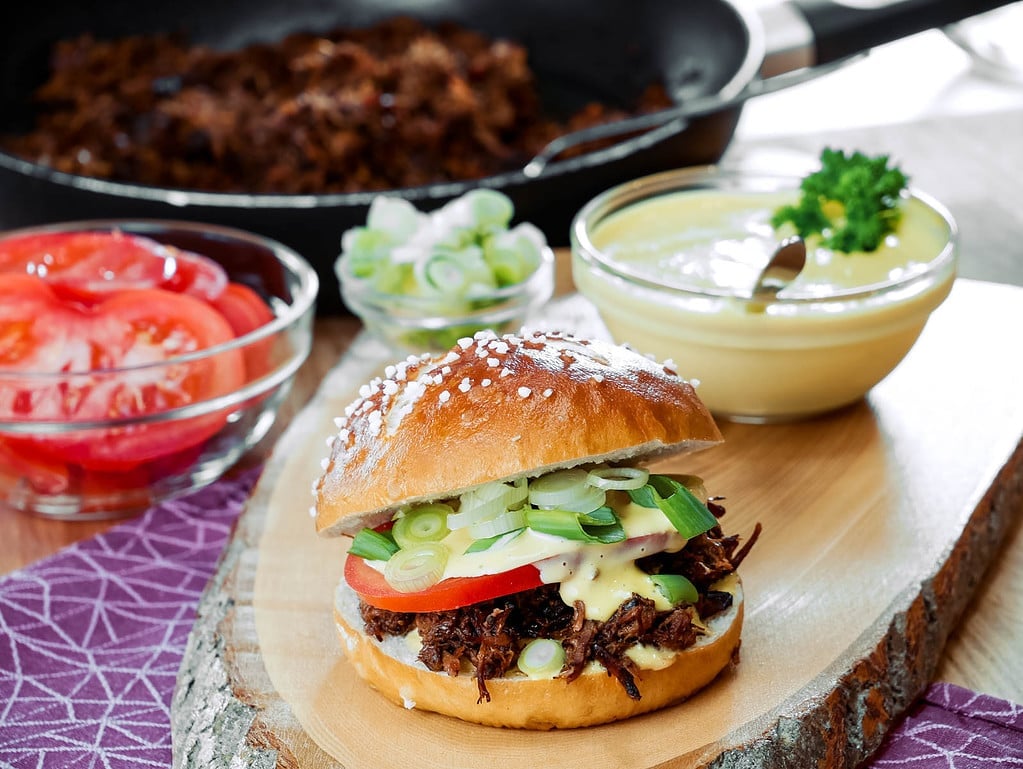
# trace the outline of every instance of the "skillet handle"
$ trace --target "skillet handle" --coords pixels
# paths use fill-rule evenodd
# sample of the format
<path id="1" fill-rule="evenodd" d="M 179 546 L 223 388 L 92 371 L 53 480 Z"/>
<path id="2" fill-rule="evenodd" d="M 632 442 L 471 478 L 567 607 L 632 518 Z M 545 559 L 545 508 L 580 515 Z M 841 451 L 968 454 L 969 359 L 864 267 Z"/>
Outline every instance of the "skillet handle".
<path id="1" fill-rule="evenodd" d="M 1009 0 L 903 0 L 888 3 L 860 2 L 847 4 L 833 0 L 789 0 L 805 18 L 813 33 L 816 49 L 816 64 L 830 63 L 904 37 L 936 27 L 941 27 L 1007 4 Z"/>

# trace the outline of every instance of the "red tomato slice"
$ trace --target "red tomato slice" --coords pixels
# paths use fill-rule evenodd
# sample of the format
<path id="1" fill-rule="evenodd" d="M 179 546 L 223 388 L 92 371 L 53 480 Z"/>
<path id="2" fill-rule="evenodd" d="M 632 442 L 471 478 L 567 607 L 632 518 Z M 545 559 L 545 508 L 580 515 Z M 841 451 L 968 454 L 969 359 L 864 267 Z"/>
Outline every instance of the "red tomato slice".
<path id="1" fill-rule="evenodd" d="M 203 256 L 161 244 L 147 237 L 115 231 L 107 232 L 84 231 L 31 234 L 0 239 L 0 273 L 17 273 L 37 276 L 55 287 L 62 297 L 88 303 L 97 301 L 115 292 L 127 289 L 160 287 L 210 300 L 217 298 L 227 285 L 228 279 L 225 271 L 216 262 Z"/>
<path id="2" fill-rule="evenodd" d="M 92 301 L 110 292 L 131 288 L 158 286 L 172 276 L 174 265 L 167 250 L 153 240 L 118 232 L 43 233 L 0 239 L 0 271 L 35 275 L 62 289 L 66 295 L 84 301 Z"/>
<path id="3" fill-rule="evenodd" d="M 66 464 L 51 459 L 44 454 L 36 452 L 30 441 L 15 439 L 7 441 L 0 439 L 0 478 L 4 468 L 11 470 L 19 481 L 25 482 L 37 493 L 52 495 L 66 492 L 70 485 L 70 472 Z"/>
<path id="4" fill-rule="evenodd" d="M 524 565 L 502 573 L 475 577 L 459 577 L 446 579 L 425 590 L 412 593 L 400 592 L 391 587 L 382 574 L 366 564 L 366 560 L 358 556 L 347 555 L 344 567 L 344 577 L 353 590 L 367 603 L 378 608 L 399 612 L 424 612 L 445 611 L 538 587 L 542 585 L 538 569 L 532 564 Z"/>
<path id="5" fill-rule="evenodd" d="M 230 282 L 220 296 L 211 303 L 222 314 L 231 326 L 236 336 L 241 336 L 254 330 L 268 323 L 274 319 L 274 315 L 270 308 L 258 293 L 244 284 Z"/>
<path id="6" fill-rule="evenodd" d="M 0 376 L 5 380 L 0 391 L 0 419 L 75 421 L 132 418 L 184 406 L 233 391 L 244 382 L 244 365 L 240 351 L 230 350 L 213 358 L 162 366 L 167 359 L 213 346 L 235 338 L 230 325 L 218 312 L 200 299 L 159 289 L 137 289 L 117 293 L 90 307 L 61 302 L 50 288 L 32 276 L 7 276 L 0 285 Z M 223 427 L 225 415 L 216 413 L 172 422 L 78 431 L 32 438 L 34 444 L 53 458 L 90 469 L 119 470 L 199 444 Z M 20 376 L 18 372 L 97 372 L 79 377 L 67 376 L 57 383 Z M 104 375 L 102 369 L 142 365 L 128 374 Z"/>
<path id="7" fill-rule="evenodd" d="M 201 298 L 211 302 L 217 299 L 228 286 L 229 280 L 226 272 L 217 262 L 203 255 L 169 246 L 165 246 L 176 262 L 173 274 L 159 285 L 163 288 Z"/>
<path id="8" fill-rule="evenodd" d="M 43 320 L 63 311 L 61 305 L 52 288 L 40 279 L 32 275 L 4 275 L 0 282 L 0 372 L 9 369 L 25 371 L 38 370 L 49 371 L 60 370 L 60 365 L 49 361 L 55 361 L 63 354 L 64 338 L 60 324 L 49 324 Z M 0 416 L 14 416 L 13 412 L 3 406 L 13 398 L 14 390 L 4 386 L 0 391 Z"/>
<path id="9" fill-rule="evenodd" d="M 56 298 L 52 288 L 42 280 L 32 275 L 10 274 L 0 279 L 0 310 L 7 308 L 20 300 L 44 298 L 49 302 Z"/>
<path id="10" fill-rule="evenodd" d="M 128 366 L 161 362 L 170 358 L 204 349 L 233 340 L 234 333 L 229 324 L 208 304 L 191 296 L 155 289 L 120 292 L 92 308 L 100 334 L 110 333 L 99 338 L 107 350 L 118 350 L 116 366 Z M 174 408 L 234 390 L 245 380 L 238 351 L 231 351 L 216 358 L 171 367 L 161 366 L 153 372 L 134 375 L 129 382 L 123 379 L 111 382 L 115 396 L 103 403 L 107 416 L 131 416 Z"/>
<path id="11" fill-rule="evenodd" d="M 212 304 L 229 323 L 238 338 L 271 322 L 275 317 L 269 306 L 256 291 L 242 284 L 231 282 Z M 270 356 L 274 340 L 268 338 L 245 347 L 244 354 L 248 379 L 255 379 L 270 371 Z"/>

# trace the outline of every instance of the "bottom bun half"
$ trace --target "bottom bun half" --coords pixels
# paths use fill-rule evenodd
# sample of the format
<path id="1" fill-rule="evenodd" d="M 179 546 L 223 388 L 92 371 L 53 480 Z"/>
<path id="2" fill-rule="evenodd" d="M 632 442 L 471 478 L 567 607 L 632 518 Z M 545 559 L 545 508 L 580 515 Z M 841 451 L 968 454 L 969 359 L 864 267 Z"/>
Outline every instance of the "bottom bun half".
<path id="1" fill-rule="evenodd" d="M 532 679 L 518 673 L 486 681 L 492 701 L 477 702 L 480 693 L 471 671 L 455 676 L 429 670 L 415 658 L 417 653 L 405 638 L 386 637 L 382 643 L 363 632 L 357 596 L 342 579 L 335 593 L 335 618 L 344 653 L 359 676 L 393 702 L 408 709 L 432 711 L 482 725 L 542 730 L 588 726 L 616 721 L 656 710 L 685 700 L 704 687 L 738 657 L 743 614 L 743 596 L 741 582 L 736 578 L 732 584 L 733 606 L 707 620 L 708 633 L 700 637 L 695 645 L 669 655 L 656 655 L 656 667 L 641 667 L 635 679 L 642 698 L 634 701 L 602 666 L 592 662 L 582 675 L 570 683 L 562 679 Z"/>

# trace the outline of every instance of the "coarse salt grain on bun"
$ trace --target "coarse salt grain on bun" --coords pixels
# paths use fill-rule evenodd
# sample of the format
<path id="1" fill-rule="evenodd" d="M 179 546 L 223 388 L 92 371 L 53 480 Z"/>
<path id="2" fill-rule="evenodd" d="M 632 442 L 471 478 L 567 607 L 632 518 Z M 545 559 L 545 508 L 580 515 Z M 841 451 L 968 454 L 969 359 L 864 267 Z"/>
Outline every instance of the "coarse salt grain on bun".
<path id="1" fill-rule="evenodd" d="M 645 459 L 709 447 L 723 440 L 716 424 L 691 385 L 669 367 L 625 347 L 554 332 L 499 336 L 483 331 L 445 355 L 414 357 L 387 369 L 384 376 L 362 387 L 359 398 L 346 409 L 325 470 L 316 487 L 316 531 L 326 535 L 353 534 L 389 520 L 397 506 L 451 497 L 482 483 L 538 475 L 555 469 L 587 463 Z"/>

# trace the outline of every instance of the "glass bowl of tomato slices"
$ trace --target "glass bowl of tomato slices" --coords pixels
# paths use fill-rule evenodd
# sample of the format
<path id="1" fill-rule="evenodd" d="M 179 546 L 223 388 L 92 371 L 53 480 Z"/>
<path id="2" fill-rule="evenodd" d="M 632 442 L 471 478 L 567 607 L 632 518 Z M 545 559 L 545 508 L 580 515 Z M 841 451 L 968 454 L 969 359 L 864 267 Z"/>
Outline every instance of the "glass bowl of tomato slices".
<path id="1" fill-rule="evenodd" d="M 270 432 L 296 372 L 310 351 L 317 282 L 315 271 L 300 255 L 279 243 L 241 230 L 192 222 L 95 220 L 16 230 L 0 235 L 0 506 L 51 517 L 80 519 L 131 516 L 158 502 L 215 481 Z"/>

